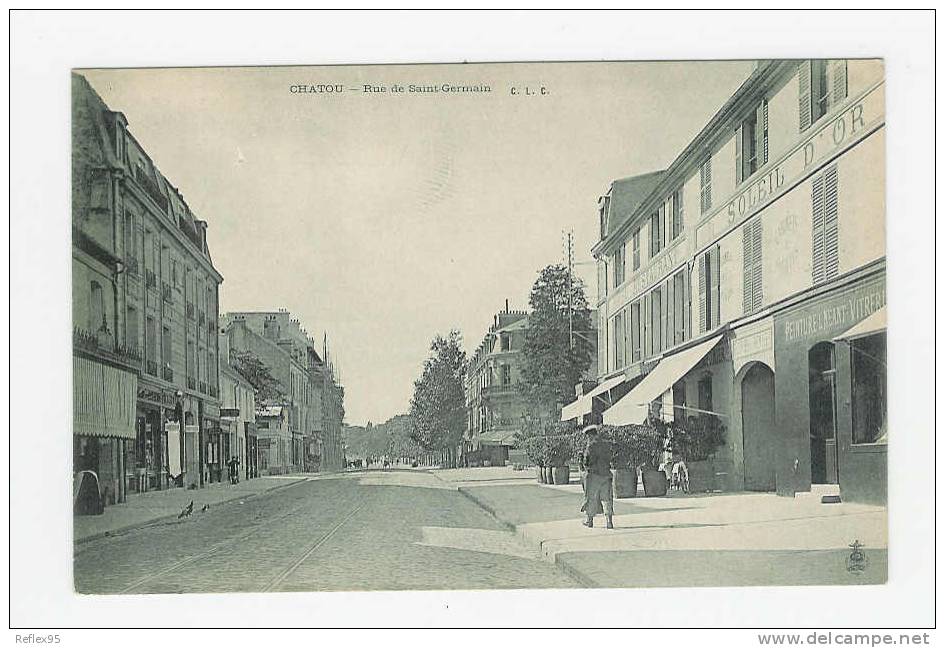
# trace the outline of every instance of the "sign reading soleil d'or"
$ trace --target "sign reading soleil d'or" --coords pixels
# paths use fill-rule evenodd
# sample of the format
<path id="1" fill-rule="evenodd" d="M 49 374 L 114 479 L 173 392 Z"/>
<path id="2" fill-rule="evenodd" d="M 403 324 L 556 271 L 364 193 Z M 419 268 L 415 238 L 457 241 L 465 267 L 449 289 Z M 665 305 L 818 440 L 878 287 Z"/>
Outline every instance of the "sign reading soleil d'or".
<path id="1" fill-rule="evenodd" d="M 747 183 L 697 229 L 697 246 L 701 248 L 708 245 L 761 209 L 791 188 L 819 164 L 843 148 L 848 148 L 871 133 L 884 119 L 884 83 L 881 83 L 851 104 L 841 113 L 820 126 L 800 145 L 794 148 L 766 171 Z"/>

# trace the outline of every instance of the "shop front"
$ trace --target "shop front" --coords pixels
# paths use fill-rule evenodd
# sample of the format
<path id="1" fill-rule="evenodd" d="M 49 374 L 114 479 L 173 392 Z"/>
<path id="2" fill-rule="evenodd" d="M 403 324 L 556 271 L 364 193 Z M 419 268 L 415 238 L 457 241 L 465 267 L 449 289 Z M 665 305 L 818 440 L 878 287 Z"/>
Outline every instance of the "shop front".
<path id="1" fill-rule="evenodd" d="M 86 478 L 96 485 L 101 503 L 108 505 L 125 501 L 128 489 L 125 464 L 128 446 L 133 446 L 136 438 L 135 423 L 135 399 L 138 377 L 133 373 L 83 357 L 73 356 L 73 388 L 74 477 L 78 485 Z"/>
<path id="2" fill-rule="evenodd" d="M 256 425 L 252 422 L 244 422 L 244 439 L 245 457 L 242 462 L 245 478 L 250 479 L 255 478 L 259 476 L 258 454 Z"/>
<path id="3" fill-rule="evenodd" d="M 886 481 L 885 458 L 885 325 L 864 335 L 845 335 L 885 306 L 885 267 L 878 267 L 815 289 L 808 296 L 775 315 L 775 360 L 777 368 L 774 378 L 776 431 L 776 489 L 779 494 L 791 496 L 796 492 L 809 491 L 815 484 L 837 484 L 842 497 L 884 499 Z"/>

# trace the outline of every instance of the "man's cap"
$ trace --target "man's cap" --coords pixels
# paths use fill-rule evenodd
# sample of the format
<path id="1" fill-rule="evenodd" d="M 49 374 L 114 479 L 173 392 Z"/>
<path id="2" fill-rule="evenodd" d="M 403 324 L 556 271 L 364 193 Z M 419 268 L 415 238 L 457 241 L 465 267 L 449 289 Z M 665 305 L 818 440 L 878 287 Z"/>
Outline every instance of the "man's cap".
<path id="1" fill-rule="evenodd" d="M 585 427 L 582 432 L 586 435 L 591 434 L 598 434 L 599 430 L 599 425 L 593 424 Z"/>

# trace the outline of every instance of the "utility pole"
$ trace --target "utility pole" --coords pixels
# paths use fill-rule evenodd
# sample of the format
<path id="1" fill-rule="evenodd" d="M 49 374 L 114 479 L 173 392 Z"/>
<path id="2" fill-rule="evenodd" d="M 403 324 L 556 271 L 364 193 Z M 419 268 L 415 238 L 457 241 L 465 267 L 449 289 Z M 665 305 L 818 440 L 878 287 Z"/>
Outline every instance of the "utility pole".
<path id="1" fill-rule="evenodd" d="M 573 240 L 573 229 L 570 229 L 563 233 L 565 237 L 565 253 L 568 271 L 567 282 L 567 297 L 568 313 L 569 335 L 569 348 L 573 349 L 574 345 L 573 326 L 573 315 L 572 292 L 574 259 Z"/>

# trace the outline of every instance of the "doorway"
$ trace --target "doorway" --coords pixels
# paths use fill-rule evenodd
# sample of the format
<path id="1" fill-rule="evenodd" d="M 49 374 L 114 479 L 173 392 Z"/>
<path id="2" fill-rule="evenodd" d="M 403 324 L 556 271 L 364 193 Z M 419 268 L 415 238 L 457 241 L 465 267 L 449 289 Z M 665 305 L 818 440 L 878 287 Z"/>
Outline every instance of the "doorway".
<path id="1" fill-rule="evenodd" d="M 836 377 L 834 345 L 830 342 L 821 342 L 810 349 L 808 354 L 809 378 L 811 484 L 838 484 L 838 465 L 836 435 Z"/>
<path id="2" fill-rule="evenodd" d="M 745 489 L 755 491 L 773 491 L 776 485 L 774 460 L 775 430 L 775 393 L 774 372 L 762 362 L 755 362 L 747 370 L 741 383 L 743 448 L 744 458 Z"/>

